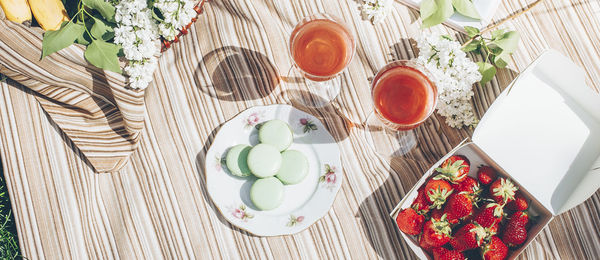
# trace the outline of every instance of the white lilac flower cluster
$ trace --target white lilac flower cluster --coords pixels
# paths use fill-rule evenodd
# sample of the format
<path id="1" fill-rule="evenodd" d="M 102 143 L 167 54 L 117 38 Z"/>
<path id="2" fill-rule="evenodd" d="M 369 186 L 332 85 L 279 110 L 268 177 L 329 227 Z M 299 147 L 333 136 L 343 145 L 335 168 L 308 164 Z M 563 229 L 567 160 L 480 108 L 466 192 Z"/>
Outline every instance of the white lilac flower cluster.
<path id="1" fill-rule="evenodd" d="M 157 56 L 161 50 L 157 40 L 159 39 L 158 28 L 156 21 L 152 18 L 152 14 L 145 0 L 122 0 L 114 7 L 116 8 L 115 19 L 118 26 L 114 29 L 115 33 L 114 42 L 122 46 L 124 55 L 129 62 L 124 70 L 130 76 L 130 87 L 137 89 L 144 89 L 152 80 L 153 74 L 157 66 Z"/>
<path id="2" fill-rule="evenodd" d="M 194 9 L 196 2 L 189 0 L 158 0 L 154 3 L 154 7 L 159 9 L 164 18 L 159 25 L 159 32 L 162 37 L 169 41 L 174 40 L 178 33 L 178 29 L 182 28 L 191 22 L 193 18 L 197 15 Z"/>
<path id="3" fill-rule="evenodd" d="M 470 101 L 473 94 L 472 87 L 474 83 L 480 81 L 482 76 L 478 71 L 478 65 L 468 58 L 458 42 L 442 36 L 438 34 L 433 33 L 431 34 L 423 34 L 420 38 L 416 39 L 419 52 L 416 62 L 425 67 L 431 74 L 432 79 L 436 85 L 438 90 L 438 103 L 437 105 L 438 113 L 446 118 L 446 122 L 449 126 L 457 128 L 465 126 L 474 126 L 478 123 L 478 119 L 474 116 L 473 107 Z"/>
<path id="4" fill-rule="evenodd" d="M 361 8 L 364 19 L 370 20 L 374 25 L 380 22 L 387 16 L 390 11 L 392 6 L 393 0 L 362 0 L 362 4 Z"/>

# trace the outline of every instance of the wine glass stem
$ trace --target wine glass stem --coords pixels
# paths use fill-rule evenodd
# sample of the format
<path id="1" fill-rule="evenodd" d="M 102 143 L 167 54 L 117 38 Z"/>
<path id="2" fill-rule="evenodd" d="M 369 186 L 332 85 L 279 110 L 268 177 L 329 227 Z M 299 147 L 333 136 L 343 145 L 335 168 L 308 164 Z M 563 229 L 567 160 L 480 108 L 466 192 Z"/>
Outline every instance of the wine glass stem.
<path id="1" fill-rule="evenodd" d="M 339 81 L 339 76 L 334 78 L 326 81 L 314 81 L 306 78 L 305 81 L 310 93 L 316 96 L 315 98 L 320 99 L 318 100 L 322 101 L 317 103 L 325 102 L 327 103 L 335 99 L 339 94 L 341 89 L 341 85 Z"/>
<path id="2" fill-rule="evenodd" d="M 417 140 L 413 131 L 414 130 L 406 130 L 400 131 L 392 129 L 384 125 L 384 124 L 373 111 L 367 118 L 363 124 L 365 128 L 363 132 L 368 144 L 373 151 L 378 154 L 385 157 L 392 157 L 401 156 L 408 153 L 416 146 Z"/>

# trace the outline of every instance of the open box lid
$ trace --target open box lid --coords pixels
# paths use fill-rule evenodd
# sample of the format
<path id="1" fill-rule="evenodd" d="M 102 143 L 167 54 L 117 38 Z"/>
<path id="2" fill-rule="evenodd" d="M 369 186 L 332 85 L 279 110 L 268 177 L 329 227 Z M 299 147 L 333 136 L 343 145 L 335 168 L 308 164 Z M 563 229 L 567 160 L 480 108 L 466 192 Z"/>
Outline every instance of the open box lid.
<path id="1" fill-rule="evenodd" d="M 600 186 L 600 95 L 586 85 L 584 71 L 570 60 L 552 49 L 541 55 L 504 90 L 482 118 L 473 135 L 473 141 L 518 182 L 522 185 L 556 216 L 583 202 L 593 194 Z"/>

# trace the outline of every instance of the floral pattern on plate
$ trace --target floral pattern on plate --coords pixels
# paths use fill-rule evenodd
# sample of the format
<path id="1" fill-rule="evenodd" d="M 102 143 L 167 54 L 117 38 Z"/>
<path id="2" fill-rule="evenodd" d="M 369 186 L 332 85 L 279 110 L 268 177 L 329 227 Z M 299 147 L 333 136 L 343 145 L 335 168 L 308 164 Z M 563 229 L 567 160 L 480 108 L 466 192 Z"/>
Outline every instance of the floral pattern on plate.
<path id="1" fill-rule="evenodd" d="M 248 212 L 247 213 L 247 209 L 246 205 L 242 204 L 238 207 L 232 207 L 231 212 L 231 213 L 234 218 L 242 220 L 244 222 L 246 222 L 250 219 L 254 218 L 254 215 Z"/>
<path id="2" fill-rule="evenodd" d="M 303 219 L 304 221 L 304 216 L 298 216 L 290 215 L 289 218 L 289 220 L 286 225 L 288 227 L 293 227 L 297 225 L 298 224 L 302 223 Z"/>
<path id="3" fill-rule="evenodd" d="M 258 111 L 250 114 L 245 120 L 245 127 L 246 129 L 250 129 L 256 126 L 261 122 L 264 121 L 264 111 Z"/>
<path id="4" fill-rule="evenodd" d="M 223 165 L 225 161 L 224 156 L 223 159 L 220 155 L 216 155 L 215 160 L 215 169 L 217 172 L 221 172 L 223 169 Z"/>
<path id="5" fill-rule="evenodd" d="M 299 123 L 302 128 L 303 133 L 311 133 L 309 132 L 314 131 L 318 130 L 317 126 L 316 125 L 311 119 L 307 118 L 300 118 L 299 121 Z"/>
<path id="6" fill-rule="evenodd" d="M 319 182 L 324 184 L 324 188 L 325 187 L 331 190 L 336 187 L 337 178 L 336 171 L 336 167 L 328 164 L 324 164 L 325 169 L 325 173 L 319 177 Z"/>

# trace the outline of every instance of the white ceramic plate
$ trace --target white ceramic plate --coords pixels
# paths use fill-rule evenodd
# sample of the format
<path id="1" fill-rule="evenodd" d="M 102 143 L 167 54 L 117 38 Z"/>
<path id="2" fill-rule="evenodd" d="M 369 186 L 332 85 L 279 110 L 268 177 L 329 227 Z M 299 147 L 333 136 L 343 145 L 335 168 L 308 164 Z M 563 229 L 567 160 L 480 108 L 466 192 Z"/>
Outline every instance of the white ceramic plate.
<path id="1" fill-rule="evenodd" d="M 212 145 L 208 151 L 205 170 L 208 193 L 218 209 L 227 220 L 234 225 L 253 234 L 260 236 L 273 236 L 293 234 L 302 231 L 324 216 L 330 209 L 341 186 L 342 172 L 339 149 L 337 143 L 319 120 L 311 115 L 296 109 L 288 105 L 270 105 L 249 108 L 224 124 L 217 134 Z M 238 177 L 230 174 L 224 162 L 224 158 L 229 148 L 238 144 L 245 144 L 256 145 L 258 141 L 256 125 L 272 119 L 279 119 L 288 123 L 294 132 L 294 141 L 289 149 L 299 150 L 305 154 L 309 162 L 309 173 L 302 183 L 294 185 L 285 185 L 285 199 L 280 207 L 267 211 L 259 211 L 253 204 L 249 198 L 249 190 L 256 177 Z"/>

